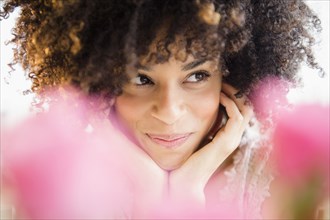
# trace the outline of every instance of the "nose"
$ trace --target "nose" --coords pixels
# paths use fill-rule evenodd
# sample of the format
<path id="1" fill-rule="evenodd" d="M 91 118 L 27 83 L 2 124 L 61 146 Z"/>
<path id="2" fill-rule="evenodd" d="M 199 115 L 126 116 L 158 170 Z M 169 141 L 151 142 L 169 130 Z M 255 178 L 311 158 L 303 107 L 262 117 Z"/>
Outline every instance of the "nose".
<path id="1" fill-rule="evenodd" d="M 153 106 L 151 115 L 155 118 L 168 125 L 170 125 L 174 124 L 181 119 L 186 112 L 186 106 L 184 96 L 180 90 L 172 87 L 168 87 L 166 88 L 162 88 L 158 91 L 156 96 L 155 97 L 155 101 Z"/>

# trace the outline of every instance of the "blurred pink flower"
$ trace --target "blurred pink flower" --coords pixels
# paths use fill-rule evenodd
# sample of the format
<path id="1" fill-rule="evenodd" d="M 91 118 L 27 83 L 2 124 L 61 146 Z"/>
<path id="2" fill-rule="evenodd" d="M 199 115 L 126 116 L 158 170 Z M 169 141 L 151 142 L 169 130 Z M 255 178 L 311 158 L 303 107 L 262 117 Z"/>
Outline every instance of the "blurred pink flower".
<path id="1" fill-rule="evenodd" d="M 94 120 L 97 115 L 95 106 L 100 106 L 99 100 L 88 98 L 82 94 L 68 88 L 64 91 L 47 94 L 53 99 L 49 106 L 49 110 L 27 120 L 11 130 L 1 133 L 3 139 L 2 154 L 2 176 L 4 183 L 14 189 L 17 197 L 16 206 L 19 213 L 24 215 L 16 217 L 35 219 L 107 219 L 130 218 L 132 214 L 132 210 L 146 199 L 142 196 L 134 199 L 132 193 L 136 193 L 135 181 L 139 183 L 135 177 L 140 178 L 134 172 L 140 171 L 138 167 L 145 167 L 135 163 L 143 163 L 140 157 L 134 160 L 138 154 L 132 150 L 133 145 L 121 133 L 123 129 L 109 123 L 104 123 L 108 119 Z M 211 209 L 200 211 L 194 209 L 191 200 L 182 205 L 176 205 L 174 200 L 159 206 L 155 204 L 156 210 L 152 206 L 145 216 L 151 219 L 176 219 L 180 218 L 191 219 L 241 219 L 242 215 L 237 212 L 237 205 L 226 202 Z M 153 184 L 147 186 L 152 191 Z M 91 120 L 94 126 L 89 127 Z M 141 170 L 141 177 L 145 171 Z M 143 195 L 144 191 L 137 194 Z"/>
<path id="2" fill-rule="evenodd" d="M 3 142 L 2 150 L 3 164 L 2 170 L 5 184 L 13 185 L 17 195 L 18 211 L 24 213 L 24 218 L 41 219 L 70 219 L 74 218 L 83 219 L 102 219 L 124 216 L 129 194 L 126 178 L 123 174 L 123 168 L 120 161 L 123 157 L 117 149 L 128 143 L 118 138 L 116 130 L 110 126 L 97 128 L 92 132 L 85 132 L 87 117 L 91 112 L 89 104 L 91 100 L 81 96 L 71 96 L 69 92 L 66 98 L 52 96 L 58 99 L 56 104 L 52 104 L 49 111 L 31 118 L 12 130 L 2 134 Z"/>
<path id="3" fill-rule="evenodd" d="M 272 122 L 277 120 L 281 111 L 288 106 L 288 101 L 286 97 L 290 86 L 289 82 L 277 77 L 271 76 L 272 77 L 267 77 L 262 80 L 256 85 L 254 87 L 249 97 L 252 103 L 253 103 L 254 109 L 259 120 L 261 120 L 264 124 L 269 125 L 269 123 L 273 124 Z"/>
<path id="4" fill-rule="evenodd" d="M 243 214 L 243 213 L 238 210 L 239 204 L 237 201 L 230 201 L 220 202 L 215 205 L 211 207 L 207 207 L 201 211 L 201 207 L 196 207 L 189 202 L 188 200 L 186 204 L 176 204 L 172 201 L 171 203 L 164 204 L 153 212 L 152 211 L 150 215 L 151 219 L 241 219 L 246 219 Z"/>
<path id="5" fill-rule="evenodd" d="M 310 180 L 310 178 L 315 178 L 325 184 L 325 186 L 329 191 L 329 168 L 330 164 L 329 157 L 330 152 L 329 151 L 330 146 L 329 139 L 329 125 L 330 121 L 329 116 L 330 115 L 329 106 L 324 106 L 315 104 L 297 106 L 290 112 L 282 113 L 277 123 L 274 134 L 274 153 L 280 176 L 289 184 L 295 186 L 299 186 Z"/>

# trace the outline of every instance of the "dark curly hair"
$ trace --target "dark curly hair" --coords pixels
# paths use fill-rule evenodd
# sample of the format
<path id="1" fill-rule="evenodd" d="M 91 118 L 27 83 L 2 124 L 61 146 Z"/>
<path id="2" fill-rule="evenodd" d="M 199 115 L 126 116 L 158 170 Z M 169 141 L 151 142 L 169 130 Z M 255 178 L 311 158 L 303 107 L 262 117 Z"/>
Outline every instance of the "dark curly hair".
<path id="1" fill-rule="evenodd" d="M 184 61 L 189 53 L 196 58 L 219 59 L 219 68 L 224 74 L 225 80 L 248 95 L 255 83 L 268 76 L 278 76 L 288 81 L 297 82 L 296 74 L 300 63 L 304 61 L 313 68 L 320 68 L 315 61 L 311 49 L 315 41 L 312 35 L 314 30 L 321 31 L 320 20 L 302 0 L 135 0 L 4 0 L 0 17 L 5 18 L 17 7 L 21 8 L 20 16 L 13 31 L 14 37 L 11 42 L 17 44 L 13 63 L 21 63 L 33 82 L 32 90 L 41 94 L 48 88 L 67 83 L 75 86 L 91 94 L 104 94 L 109 97 L 120 95 L 122 86 L 127 80 L 126 72 L 140 64 L 151 62 L 161 63 L 168 60 L 171 55 Z M 156 38 L 162 27 L 165 31 L 161 38 Z M 180 48 L 172 49 L 173 43 Z M 155 46 L 152 50 L 150 44 Z M 178 40 L 178 36 L 184 37 Z"/>

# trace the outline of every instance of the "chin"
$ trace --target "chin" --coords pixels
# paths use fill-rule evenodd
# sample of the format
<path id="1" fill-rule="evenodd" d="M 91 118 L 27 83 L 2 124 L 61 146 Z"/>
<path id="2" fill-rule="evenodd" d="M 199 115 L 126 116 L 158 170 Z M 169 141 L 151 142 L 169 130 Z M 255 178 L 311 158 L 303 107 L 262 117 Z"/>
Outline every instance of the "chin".
<path id="1" fill-rule="evenodd" d="M 162 170 L 170 171 L 175 170 L 181 167 L 184 162 L 185 161 L 171 162 L 166 162 L 168 161 L 164 162 L 156 161 L 156 162 L 160 168 L 164 169 Z"/>

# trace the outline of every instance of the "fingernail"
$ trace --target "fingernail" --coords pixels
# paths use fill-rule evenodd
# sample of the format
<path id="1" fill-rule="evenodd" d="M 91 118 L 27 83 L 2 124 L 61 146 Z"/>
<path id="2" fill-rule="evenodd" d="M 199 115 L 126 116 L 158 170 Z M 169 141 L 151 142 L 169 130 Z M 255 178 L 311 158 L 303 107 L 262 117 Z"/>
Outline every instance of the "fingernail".
<path id="1" fill-rule="evenodd" d="M 234 95 L 238 100 L 238 98 L 242 98 L 243 97 L 243 93 L 240 91 L 238 92 Z"/>

